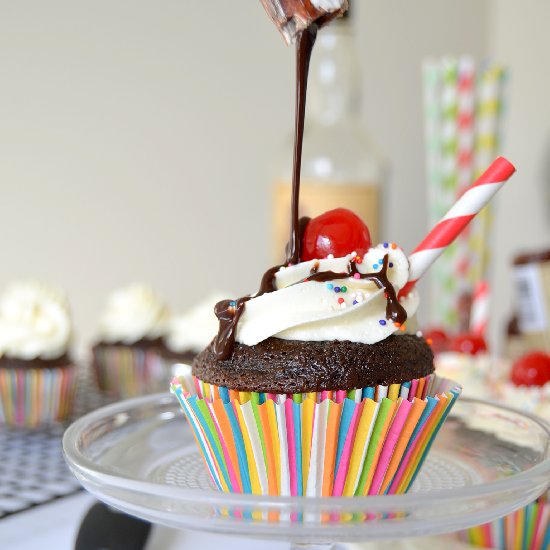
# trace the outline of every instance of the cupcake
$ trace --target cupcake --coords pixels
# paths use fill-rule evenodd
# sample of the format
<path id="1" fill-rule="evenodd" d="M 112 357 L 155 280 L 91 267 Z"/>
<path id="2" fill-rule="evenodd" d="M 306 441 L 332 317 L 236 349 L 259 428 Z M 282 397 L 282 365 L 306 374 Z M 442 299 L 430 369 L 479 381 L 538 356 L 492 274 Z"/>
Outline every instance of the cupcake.
<path id="1" fill-rule="evenodd" d="M 14 283 L 7 288 L 0 298 L 0 422 L 10 427 L 32 428 L 66 420 L 70 413 L 74 399 L 76 382 L 76 369 L 69 355 L 72 336 L 72 322 L 67 300 L 63 293 L 56 289 L 37 282 Z"/>
<path id="2" fill-rule="evenodd" d="M 190 364 L 200 351 L 204 349 L 216 334 L 218 330 L 218 321 L 214 313 L 214 305 L 222 299 L 224 295 L 218 294 L 212 294 L 185 313 L 173 316 L 169 319 L 165 333 L 162 340 L 163 344 L 161 354 L 165 361 L 173 365 L 180 364 Z"/>
<path id="3" fill-rule="evenodd" d="M 106 306 L 99 323 L 98 340 L 92 347 L 93 366 L 99 389 L 113 396 L 122 398 L 161 391 L 170 380 L 170 367 L 162 358 L 161 351 L 163 347 L 162 340 L 169 318 L 168 308 L 162 300 L 149 286 L 141 284 L 133 284 L 127 287 L 116 290 L 108 298 Z"/>
<path id="4" fill-rule="evenodd" d="M 532 503 L 496 521 L 469 529 L 460 533 L 461 539 L 479 547 L 503 549 L 527 548 L 531 550 L 547 550 L 550 546 L 550 493 L 547 493 Z M 502 381 L 494 385 L 494 398 L 504 404 L 535 415 L 550 423 L 550 356 L 543 352 L 535 351 L 522 356 L 514 362 L 508 380 Z"/>
<path id="5" fill-rule="evenodd" d="M 171 385 L 197 438 L 206 464 L 216 486 L 223 491 L 274 495 L 347 496 L 403 493 L 411 486 L 441 425 L 461 390 L 455 383 L 435 376 L 432 349 L 421 336 L 407 331 L 407 319 L 413 318 L 419 302 L 416 289 L 398 299 L 399 292 L 409 280 L 409 263 L 400 246 L 386 242 L 372 248 L 368 228 L 353 212 L 337 208 L 303 224 L 300 262 L 268 269 L 257 294 L 217 303 L 214 311 L 219 320 L 218 336 L 194 359 L 192 371 L 174 379 Z"/>

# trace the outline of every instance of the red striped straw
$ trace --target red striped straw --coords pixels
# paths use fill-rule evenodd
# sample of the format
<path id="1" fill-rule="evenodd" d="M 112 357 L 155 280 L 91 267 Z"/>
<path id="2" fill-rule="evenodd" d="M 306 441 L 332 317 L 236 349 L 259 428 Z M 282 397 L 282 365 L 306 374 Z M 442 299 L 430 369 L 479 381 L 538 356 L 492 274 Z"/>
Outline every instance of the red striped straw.
<path id="1" fill-rule="evenodd" d="M 400 297 L 407 295 L 412 289 L 420 278 L 443 252 L 456 238 L 470 222 L 490 200 L 494 195 L 515 172 L 515 168 L 506 158 L 498 157 L 480 177 L 470 186 L 464 192 L 443 218 L 429 233 L 426 237 L 416 248 L 409 257 L 409 280 L 399 293 Z"/>
<path id="2" fill-rule="evenodd" d="M 485 337 L 489 322 L 489 313 L 490 289 L 487 281 L 479 281 L 476 285 L 473 292 L 472 299 L 470 326 L 470 331 L 478 336 Z"/>

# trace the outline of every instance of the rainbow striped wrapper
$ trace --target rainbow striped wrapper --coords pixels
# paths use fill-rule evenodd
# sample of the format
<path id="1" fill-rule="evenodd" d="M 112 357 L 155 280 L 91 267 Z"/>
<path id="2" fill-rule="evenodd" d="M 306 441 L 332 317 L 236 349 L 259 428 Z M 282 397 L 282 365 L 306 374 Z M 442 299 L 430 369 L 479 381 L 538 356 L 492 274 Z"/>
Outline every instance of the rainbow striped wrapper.
<path id="1" fill-rule="evenodd" d="M 72 365 L 63 367 L 45 368 L 0 368 L 0 423 L 13 428 L 34 428 L 66 420 L 71 412 L 75 394 L 77 377 L 76 367 Z"/>
<path id="2" fill-rule="evenodd" d="M 550 546 L 550 503 L 542 498 L 537 501 L 526 506 L 509 515 L 489 523 L 468 529 L 459 533 L 459 538 L 465 542 L 478 547 L 508 550 L 548 550 Z"/>
<path id="3" fill-rule="evenodd" d="M 286 395 L 235 391 L 203 382 L 189 373 L 174 379 L 171 385 L 172 392 L 176 395 L 194 433 L 197 443 L 214 484 L 219 490 L 227 492 L 290 496 L 353 496 L 404 493 L 412 485 L 438 431 L 461 391 L 461 387 L 449 380 L 432 375 L 404 383 L 350 390 Z"/>
<path id="4" fill-rule="evenodd" d="M 115 344 L 117 345 L 101 345 L 93 348 L 93 367 L 99 389 L 104 392 L 115 397 L 127 398 L 150 393 L 164 391 L 172 376 L 171 371 L 172 362 L 164 359 L 155 348 L 141 348 L 136 346 Z"/>

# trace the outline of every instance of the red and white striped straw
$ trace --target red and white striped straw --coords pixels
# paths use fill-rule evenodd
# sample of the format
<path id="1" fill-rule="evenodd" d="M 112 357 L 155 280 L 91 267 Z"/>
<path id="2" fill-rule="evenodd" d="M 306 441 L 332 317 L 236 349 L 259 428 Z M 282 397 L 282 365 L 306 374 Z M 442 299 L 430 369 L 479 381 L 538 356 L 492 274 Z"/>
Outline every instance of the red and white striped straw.
<path id="1" fill-rule="evenodd" d="M 490 290 L 487 281 L 479 281 L 475 286 L 472 298 L 472 302 L 470 324 L 470 331 L 478 336 L 485 337 L 489 322 L 489 310 Z"/>
<path id="2" fill-rule="evenodd" d="M 409 256 L 409 281 L 401 290 L 399 296 L 405 296 L 410 292 L 420 278 L 443 252 L 456 238 L 468 224 L 490 200 L 494 195 L 515 172 L 515 168 L 506 158 L 498 157 L 480 177 L 470 186 L 464 192 L 443 218 L 429 233 L 426 237 Z"/>

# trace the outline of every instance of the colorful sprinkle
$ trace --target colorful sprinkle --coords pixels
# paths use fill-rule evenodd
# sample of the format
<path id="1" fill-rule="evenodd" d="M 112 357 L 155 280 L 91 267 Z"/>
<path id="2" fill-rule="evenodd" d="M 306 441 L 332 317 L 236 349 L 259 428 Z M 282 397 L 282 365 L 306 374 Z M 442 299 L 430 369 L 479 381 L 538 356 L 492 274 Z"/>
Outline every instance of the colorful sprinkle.
<path id="1" fill-rule="evenodd" d="M 426 340 L 427 344 L 431 346 L 433 343 L 433 342 L 432 338 L 427 338 Z"/>
<path id="2" fill-rule="evenodd" d="M 361 277 L 360 273 L 356 273 L 353 275 L 354 279 L 360 279 Z"/>
<path id="3" fill-rule="evenodd" d="M 327 283 L 326 287 L 328 288 L 326 289 L 332 290 L 334 287 L 335 286 L 331 283 Z"/>
<path id="4" fill-rule="evenodd" d="M 393 263 L 391 262 L 389 262 L 389 268 L 392 268 L 393 267 Z"/>
<path id="5" fill-rule="evenodd" d="M 377 263 L 376 263 L 372 265 L 373 269 L 378 269 L 378 267 L 379 267 Z"/>
<path id="6" fill-rule="evenodd" d="M 337 286 L 335 287 L 334 288 L 334 292 L 339 293 L 341 290 L 341 288 Z"/>
<path id="7" fill-rule="evenodd" d="M 384 242 L 383 244 L 384 248 L 388 248 L 389 247 L 389 243 L 388 242 Z"/>
<path id="8" fill-rule="evenodd" d="M 340 297 L 339 299 L 338 297 L 338 303 L 342 304 L 343 302 L 344 304 L 344 298 Z"/>
<path id="9" fill-rule="evenodd" d="M 235 307 L 236 305 L 236 301 L 230 301 L 230 304 L 229 304 L 231 307 Z"/>
<path id="10" fill-rule="evenodd" d="M 347 288 L 346 286 L 342 286 L 340 289 L 341 292 L 343 293 L 347 292 Z"/>
<path id="11" fill-rule="evenodd" d="M 386 320 L 382 319 L 380 321 L 379 319 L 379 324 L 383 326 L 387 325 L 386 324 Z"/>
<path id="12" fill-rule="evenodd" d="M 360 256 L 356 256 L 355 261 L 357 264 L 361 264 L 363 260 L 362 259 Z"/>
<path id="13" fill-rule="evenodd" d="M 399 328 L 401 325 L 402 324 L 398 322 L 394 322 L 395 327 Z"/>
<path id="14" fill-rule="evenodd" d="M 392 243 L 391 246 L 392 249 L 396 249 L 397 247 L 396 243 Z"/>
<path id="15" fill-rule="evenodd" d="M 399 327 L 399 328 L 401 332 L 404 332 L 406 330 L 406 326 L 404 324 Z"/>
<path id="16" fill-rule="evenodd" d="M 356 300 L 354 300 L 353 303 L 353 305 L 357 305 L 359 302 Z"/>

